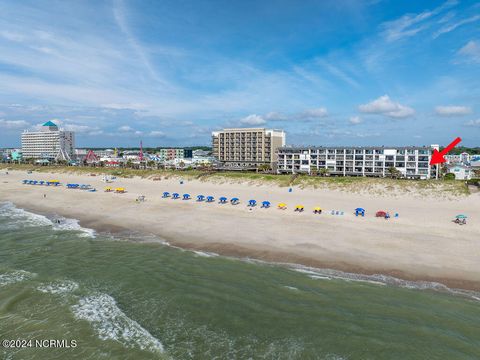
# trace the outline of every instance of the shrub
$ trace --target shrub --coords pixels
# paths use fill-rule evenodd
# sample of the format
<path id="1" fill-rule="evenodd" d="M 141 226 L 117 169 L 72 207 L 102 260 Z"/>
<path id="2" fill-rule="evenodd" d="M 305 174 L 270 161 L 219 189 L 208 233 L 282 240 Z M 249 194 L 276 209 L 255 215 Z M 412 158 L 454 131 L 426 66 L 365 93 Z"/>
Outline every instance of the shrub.
<path id="1" fill-rule="evenodd" d="M 451 173 L 448 173 L 444 175 L 443 179 L 446 180 L 455 180 L 455 174 Z"/>

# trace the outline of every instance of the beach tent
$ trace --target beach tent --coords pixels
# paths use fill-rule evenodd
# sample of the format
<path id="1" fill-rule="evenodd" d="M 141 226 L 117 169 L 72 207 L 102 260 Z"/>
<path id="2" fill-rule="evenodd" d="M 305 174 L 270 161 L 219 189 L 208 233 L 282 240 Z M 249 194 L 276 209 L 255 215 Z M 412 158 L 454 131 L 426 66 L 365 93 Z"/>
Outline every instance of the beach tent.
<path id="1" fill-rule="evenodd" d="M 302 205 L 296 205 L 295 210 L 293 211 L 303 212 L 304 208 L 304 206 Z"/>
<path id="2" fill-rule="evenodd" d="M 204 201 L 205 197 L 204 195 L 197 195 L 197 201 L 202 202 L 200 201 Z"/>
<path id="3" fill-rule="evenodd" d="M 319 207 L 315 207 L 314 210 L 314 214 L 320 214 L 322 213 L 322 209 Z"/>
<path id="4" fill-rule="evenodd" d="M 256 206 L 256 202 L 257 204 L 256 200 L 252 200 L 254 199 L 250 200 L 249 201 L 248 206 L 252 207 Z"/>
<path id="5" fill-rule="evenodd" d="M 263 201 L 262 204 L 262 208 L 269 208 L 271 204 L 269 201 Z"/>
<path id="6" fill-rule="evenodd" d="M 183 200 L 189 200 L 190 199 L 190 195 L 188 194 L 183 194 Z"/>
<path id="7" fill-rule="evenodd" d="M 362 215 L 360 216 L 365 216 L 365 209 L 361 208 L 356 208 L 355 211 L 355 215 L 357 216 Z"/>
<path id="8" fill-rule="evenodd" d="M 179 198 L 179 194 L 177 193 L 173 193 L 172 196 L 173 199 L 178 199 Z"/>
<path id="9" fill-rule="evenodd" d="M 170 196 L 170 193 L 168 192 L 163 192 L 163 198 L 166 198 Z"/>
<path id="10" fill-rule="evenodd" d="M 236 205 L 239 204 L 239 198 L 232 198 L 230 201 L 232 205 Z"/>
<path id="11" fill-rule="evenodd" d="M 220 203 L 226 203 L 227 199 L 226 197 L 220 197 L 219 200 Z"/>
<path id="12" fill-rule="evenodd" d="M 285 203 L 279 203 L 278 206 L 279 209 L 284 210 L 288 207 L 287 206 Z"/>
<path id="13" fill-rule="evenodd" d="M 387 213 L 385 211 L 381 210 L 377 211 L 375 216 L 378 217 L 386 217 Z"/>
<path id="14" fill-rule="evenodd" d="M 206 202 L 213 202 L 214 201 L 214 197 L 212 196 L 207 196 L 206 198 Z"/>

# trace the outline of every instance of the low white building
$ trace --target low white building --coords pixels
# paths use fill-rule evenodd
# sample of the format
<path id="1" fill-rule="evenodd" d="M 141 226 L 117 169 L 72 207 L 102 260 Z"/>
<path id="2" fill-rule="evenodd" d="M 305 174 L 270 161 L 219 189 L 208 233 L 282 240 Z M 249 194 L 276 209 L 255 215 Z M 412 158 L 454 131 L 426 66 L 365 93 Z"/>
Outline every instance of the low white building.
<path id="1" fill-rule="evenodd" d="M 469 166 L 461 164 L 453 164 L 455 165 L 448 166 L 448 172 L 454 174 L 456 180 L 468 180 L 472 178 L 474 173 L 473 169 Z"/>

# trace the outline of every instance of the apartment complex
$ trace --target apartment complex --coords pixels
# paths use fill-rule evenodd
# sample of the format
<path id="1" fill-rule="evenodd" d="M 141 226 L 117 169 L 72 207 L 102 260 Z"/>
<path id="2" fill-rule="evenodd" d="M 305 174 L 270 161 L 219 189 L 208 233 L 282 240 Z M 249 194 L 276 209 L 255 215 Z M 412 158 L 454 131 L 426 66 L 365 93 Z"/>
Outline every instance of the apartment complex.
<path id="1" fill-rule="evenodd" d="M 433 145 L 429 147 L 325 147 L 283 147 L 278 150 L 278 160 L 277 173 L 312 173 L 324 171 L 331 175 L 346 176 L 373 176 L 384 177 L 390 175 L 390 168 L 395 167 L 402 176 L 407 178 L 428 179 L 437 177 L 437 166 L 429 166 L 433 149 L 438 149 L 438 145 Z"/>
<path id="2" fill-rule="evenodd" d="M 162 161 L 169 161 L 177 159 L 184 159 L 185 157 L 185 153 L 184 149 L 180 148 L 163 148 L 165 149 L 160 149 L 157 154 L 158 158 Z"/>
<path id="3" fill-rule="evenodd" d="M 261 128 L 236 128 L 231 129 L 226 129 L 212 133 L 212 144 L 213 156 L 226 167 L 236 169 L 253 169 L 260 165 L 266 164 L 275 167 L 277 160 L 276 150 L 285 145 L 285 132 L 281 130 L 277 130 Z"/>
<path id="4" fill-rule="evenodd" d="M 32 158 L 50 160 L 54 159 L 63 160 L 70 160 L 74 155 L 74 132 L 59 130 L 58 126 L 50 120 L 42 125 L 40 131 L 24 131 L 21 136 L 22 148 L 22 154 L 24 159 Z"/>

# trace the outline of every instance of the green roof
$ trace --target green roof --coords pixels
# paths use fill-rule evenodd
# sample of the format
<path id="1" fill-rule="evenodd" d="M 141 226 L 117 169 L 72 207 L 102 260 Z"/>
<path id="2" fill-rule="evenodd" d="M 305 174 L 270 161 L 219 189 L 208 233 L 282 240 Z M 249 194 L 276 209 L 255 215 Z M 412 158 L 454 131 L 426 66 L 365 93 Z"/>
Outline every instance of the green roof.
<path id="1" fill-rule="evenodd" d="M 52 126 L 57 127 L 57 125 L 51 121 L 48 121 L 41 126 L 45 126 L 52 127 Z"/>

